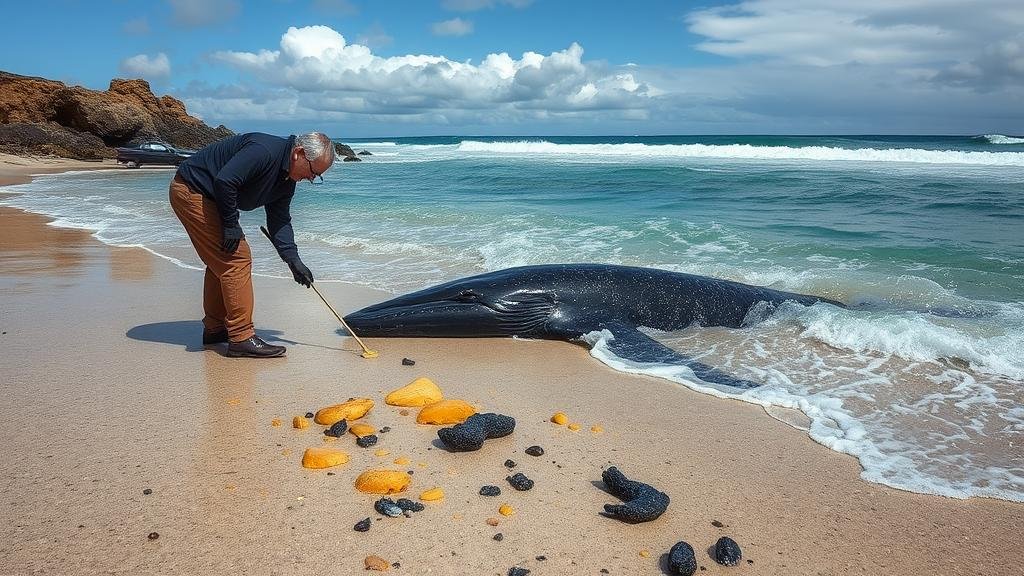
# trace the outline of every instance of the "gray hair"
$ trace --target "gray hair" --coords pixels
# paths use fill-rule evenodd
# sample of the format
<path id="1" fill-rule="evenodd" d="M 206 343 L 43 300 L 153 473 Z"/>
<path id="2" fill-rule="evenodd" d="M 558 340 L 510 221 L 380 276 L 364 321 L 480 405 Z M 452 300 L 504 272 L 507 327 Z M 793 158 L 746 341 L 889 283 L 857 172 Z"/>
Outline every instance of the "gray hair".
<path id="1" fill-rule="evenodd" d="M 305 152 L 305 157 L 311 161 L 319 159 L 325 152 L 329 154 L 329 158 L 333 164 L 335 153 L 333 143 L 327 135 L 319 132 L 312 132 L 297 136 L 294 145 L 296 147 L 301 146 Z"/>

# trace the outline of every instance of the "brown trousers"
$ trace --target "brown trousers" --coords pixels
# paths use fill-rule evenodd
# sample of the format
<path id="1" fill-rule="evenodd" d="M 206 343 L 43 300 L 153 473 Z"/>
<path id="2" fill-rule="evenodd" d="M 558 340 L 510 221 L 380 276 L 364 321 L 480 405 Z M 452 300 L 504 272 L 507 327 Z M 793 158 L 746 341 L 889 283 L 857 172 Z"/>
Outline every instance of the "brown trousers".
<path id="1" fill-rule="evenodd" d="M 170 205 L 183 225 L 199 257 L 206 265 L 204 284 L 204 327 L 207 332 L 216 332 L 226 328 L 231 342 L 243 341 L 255 335 L 252 319 L 254 300 L 251 274 L 252 262 L 250 249 L 246 240 L 242 238 L 235 253 L 230 254 L 222 250 L 222 224 L 216 204 L 199 193 L 194 191 L 176 174 L 169 187 Z"/>

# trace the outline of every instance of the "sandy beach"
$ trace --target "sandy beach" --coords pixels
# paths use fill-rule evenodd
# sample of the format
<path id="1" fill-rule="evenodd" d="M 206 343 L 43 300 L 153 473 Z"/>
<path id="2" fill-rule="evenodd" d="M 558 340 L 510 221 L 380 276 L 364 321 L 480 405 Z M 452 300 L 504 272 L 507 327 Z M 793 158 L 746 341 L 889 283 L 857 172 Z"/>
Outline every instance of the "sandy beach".
<path id="1" fill-rule="evenodd" d="M 256 277 L 256 328 L 262 338 L 289 346 L 287 358 L 264 360 L 232 359 L 200 345 L 202 273 L 175 266 L 140 249 L 107 247 L 83 231 L 49 227 L 45 217 L 0 207 L 0 332 L 3 403 L 0 407 L 5 505 L 0 510 L 0 574 L 361 574 L 365 556 L 375 554 L 396 565 L 396 574 L 505 574 L 515 565 L 539 574 L 665 574 L 667 551 L 680 539 L 691 543 L 704 574 L 1020 574 L 1024 504 L 988 499 L 957 500 L 905 492 L 863 482 L 856 459 L 829 450 L 753 405 L 701 395 L 667 381 L 614 372 L 571 343 L 506 340 L 382 339 L 366 341 L 380 356 L 368 361 L 314 294 L 287 280 Z M 384 395 L 421 375 L 433 379 L 449 397 L 517 418 L 516 432 L 471 453 L 449 453 L 438 445 L 436 430 L 383 403 Z M 657 521 L 632 526 L 600 515 L 603 505 L 618 500 L 601 489 L 601 470 L 610 465 L 669 494 L 673 503 Z M 354 490 L 354 477 L 371 467 L 414 471 L 408 498 L 437 486 L 447 495 L 410 518 L 382 518 L 372 510 L 375 497 Z M 291 418 L 357 396 L 370 397 L 378 403 L 364 421 L 389 430 L 372 449 L 358 448 L 352 435 L 328 442 L 318 425 L 292 430 Z M 2 157 L 0 185 L 25 181 L 31 174 L 110 166 Z M 388 295 L 345 283 L 318 283 L 321 292 L 344 314 Z M 303 449 L 327 444 L 350 453 L 349 463 L 321 472 L 300 467 Z M 707 552 L 720 536 L 731 536 L 743 549 L 743 562 L 733 569 L 717 565 Z M 537 484 L 528 492 L 516 492 L 507 484 L 506 458 Z M 576 433 L 548 421 L 559 410 L 582 426 Z M 477 495 L 483 484 L 502 487 L 497 498 Z M 352 526 L 367 516 L 373 520 L 369 532 L 354 532 Z M 532 444 L 545 448 L 541 458 L 523 453 Z M 508 518 L 497 513 L 504 502 L 516 509 Z"/>

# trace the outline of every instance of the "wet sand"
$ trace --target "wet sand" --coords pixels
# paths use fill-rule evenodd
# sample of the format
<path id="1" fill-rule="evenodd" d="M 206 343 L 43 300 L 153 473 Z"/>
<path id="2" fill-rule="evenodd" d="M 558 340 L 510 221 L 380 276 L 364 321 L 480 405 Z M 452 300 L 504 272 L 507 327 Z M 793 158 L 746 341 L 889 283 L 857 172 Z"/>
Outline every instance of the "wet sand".
<path id="1" fill-rule="evenodd" d="M 752 405 L 704 396 L 662 380 L 613 372 L 573 344 L 506 340 L 392 339 L 366 340 L 381 356 L 367 361 L 314 294 L 284 279 L 255 278 L 258 334 L 289 347 L 286 359 L 232 359 L 200 346 L 202 273 L 178 268 L 139 249 L 111 249 L 81 231 L 53 228 L 40 216 L 0 207 L 0 395 L 0 433 L 6 448 L 0 467 L 5 505 L 0 508 L 0 574 L 360 573 L 370 553 L 401 564 L 396 574 L 503 574 L 517 565 L 541 574 L 661 574 L 669 548 L 680 539 L 692 544 L 705 574 L 1019 574 L 1024 505 L 987 499 L 958 500 L 908 493 L 863 482 L 856 459 L 830 451 Z M 436 429 L 383 404 L 383 395 L 419 376 L 434 378 L 448 396 L 517 418 L 516 432 L 473 453 L 447 453 L 436 444 Z M 353 481 L 361 471 L 375 467 L 414 470 L 409 498 L 438 485 L 447 495 L 411 518 L 383 519 L 371 509 L 376 497 L 355 492 Z M 290 418 L 354 396 L 367 396 L 378 402 L 365 421 L 392 428 L 373 449 L 358 448 L 352 435 L 325 443 L 321 425 L 294 431 Z M 603 504 L 618 501 L 600 489 L 601 469 L 611 464 L 673 498 L 667 513 L 652 523 L 629 525 L 600 516 Z M 385 297 L 380 292 L 341 283 L 320 283 L 320 289 L 339 311 L 352 310 Z M 328 473 L 299 466 L 304 448 L 324 445 L 340 447 L 353 457 Z M 707 550 L 723 534 L 734 538 L 744 550 L 740 568 L 723 568 L 712 561 Z M 511 490 L 503 462 L 510 457 L 537 485 L 528 493 Z M 547 421 L 557 410 L 583 426 L 577 433 Z M 476 494 L 485 483 L 501 486 L 502 496 L 490 498 Z M 32 172 L 0 168 L 0 183 Z M 370 532 L 354 533 L 352 525 L 370 516 Z M 522 453 L 536 443 L 547 451 L 541 458 Z M 504 502 L 517 512 L 507 519 L 496 512 Z M 417 360 L 415 366 L 401 366 L 403 356 Z"/>

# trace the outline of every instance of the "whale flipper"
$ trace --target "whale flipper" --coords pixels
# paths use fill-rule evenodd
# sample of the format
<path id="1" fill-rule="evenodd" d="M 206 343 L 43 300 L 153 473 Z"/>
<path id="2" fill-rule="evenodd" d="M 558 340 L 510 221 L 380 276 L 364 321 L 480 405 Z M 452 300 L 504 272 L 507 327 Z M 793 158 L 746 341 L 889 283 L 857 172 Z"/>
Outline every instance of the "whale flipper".
<path id="1" fill-rule="evenodd" d="M 747 389 L 759 387 L 759 383 L 735 377 L 669 348 L 631 326 L 624 324 L 614 324 L 604 326 L 615 337 L 607 343 L 609 350 L 619 357 L 637 363 L 664 364 L 686 366 L 701 380 L 708 383 L 734 388 Z"/>

